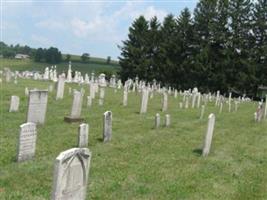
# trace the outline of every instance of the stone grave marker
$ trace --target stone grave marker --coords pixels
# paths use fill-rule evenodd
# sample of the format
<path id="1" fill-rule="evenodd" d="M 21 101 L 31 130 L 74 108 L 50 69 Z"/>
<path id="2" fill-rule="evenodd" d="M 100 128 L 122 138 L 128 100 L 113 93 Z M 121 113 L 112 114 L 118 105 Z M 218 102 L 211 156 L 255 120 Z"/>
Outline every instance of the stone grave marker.
<path id="1" fill-rule="evenodd" d="M 158 112 L 155 116 L 155 127 L 156 129 L 160 127 L 160 115 Z"/>
<path id="2" fill-rule="evenodd" d="M 165 116 L 165 126 L 168 127 L 169 127 L 171 122 L 170 116 L 171 115 L 167 114 Z"/>
<path id="3" fill-rule="evenodd" d="M 27 118 L 27 122 L 30 122 L 44 124 L 45 120 L 47 107 L 48 95 L 48 90 L 30 90 L 29 92 L 28 109 Z"/>
<path id="4" fill-rule="evenodd" d="M 19 108 L 19 106 L 20 100 L 18 96 L 11 96 L 11 98 L 9 112 L 17 112 Z"/>
<path id="5" fill-rule="evenodd" d="M 56 100 L 61 99 L 63 99 L 64 95 L 65 78 L 65 77 L 60 75 L 57 83 L 57 87 Z"/>
<path id="6" fill-rule="evenodd" d="M 208 120 L 208 125 L 205 138 L 204 141 L 203 149 L 202 152 L 202 156 L 207 156 L 209 154 L 211 146 L 213 134 L 215 123 L 215 116 L 213 113 L 209 115 Z"/>
<path id="7" fill-rule="evenodd" d="M 203 105 L 201 106 L 201 110 L 200 119 L 202 120 L 204 116 L 205 110 L 205 105 Z"/>
<path id="8" fill-rule="evenodd" d="M 165 91 L 163 94 L 162 110 L 163 112 L 167 111 L 168 105 L 168 95 Z"/>
<path id="9" fill-rule="evenodd" d="M 103 116 L 103 142 L 107 142 L 111 140 L 112 136 L 112 112 L 110 111 L 106 111 Z"/>
<path id="10" fill-rule="evenodd" d="M 88 181 L 90 165 L 91 156 L 91 152 L 86 148 L 73 148 L 60 153 L 58 157 L 56 158 L 54 166 L 53 185 L 51 200 L 86 200 L 86 190 Z"/>
<path id="11" fill-rule="evenodd" d="M 37 137 L 37 133 L 36 124 L 31 122 L 21 124 L 20 129 L 18 145 L 17 160 L 19 162 L 20 162 L 33 159 L 35 154 L 35 150 Z"/>
<path id="12" fill-rule="evenodd" d="M 82 125 L 81 123 L 79 127 L 78 138 L 78 147 L 83 148 L 83 147 L 87 147 L 88 145 L 89 129 L 89 125 L 84 123 Z"/>
<path id="13" fill-rule="evenodd" d="M 148 98 L 149 94 L 149 90 L 147 89 L 143 89 L 142 92 L 141 105 L 140 114 L 145 113 L 147 112 Z"/>
<path id="14" fill-rule="evenodd" d="M 85 119 L 81 118 L 81 114 L 83 98 L 83 93 L 76 90 L 73 93 L 73 100 L 71 112 L 70 116 L 65 117 L 64 120 L 65 121 L 70 123 L 75 122 L 80 122 L 84 120 Z"/>

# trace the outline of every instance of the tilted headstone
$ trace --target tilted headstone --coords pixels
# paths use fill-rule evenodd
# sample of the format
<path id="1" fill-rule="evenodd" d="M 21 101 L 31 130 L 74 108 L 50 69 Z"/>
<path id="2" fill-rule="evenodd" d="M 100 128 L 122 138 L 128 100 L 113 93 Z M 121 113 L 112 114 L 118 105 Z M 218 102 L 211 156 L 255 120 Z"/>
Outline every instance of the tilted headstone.
<path id="1" fill-rule="evenodd" d="M 214 114 L 210 114 L 208 118 L 208 125 L 205 138 L 202 152 L 202 156 L 207 156 L 209 154 L 211 146 L 213 134 L 215 123 L 215 116 Z"/>
<path id="2" fill-rule="evenodd" d="M 83 98 L 83 93 L 76 90 L 73 93 L 73 100 L 71 112 L 70 116 L 65 117 L 64 120 L 67 122 L 80 122 L 84 120 L 85 119 L 81 118 L 81 114 Z"/>
<path id="3" fill-rule="evenodd" d="M 27 118 L 27 122 L 30 122 L 44 124 L 45 120 L 47 107 L 48 95 L 48 91 L 46 90 L 30 90 L 29 92 L 28 109 Z"/>
<path id="4" fill-rule="evenodd" d="M 171 115 L 167 114 L 165 116 L 165 126 L 168 127 L 169 127 L 171 122 L 170 116 Z"/>
<path id="5" fill-rule="evenodd" d="M 56 97 L 57 101 L 59 99 L 63 99 L 64 95 L 65 78 L 64 76 L 59 76 L 59 78 L 57 84 L 57 90 Z"/>
<path id="6" fill-rule="evenodd" d="M 110 111 L 106 111 L 103 116 L 103 142 L 107 142 L 111 140 L 112 136 L 112 112 Z"/>
<path id="7" fill-rule="evenodd" d="M 89 125 L 84 123 L 79 126 L 78 141 L 78 147 L 82 148 L 83 147 L 87 147 L 88 145 L 89 129 Z"/>
<path id="8" fill-rule="evenodd" d="M 56 158 L 54 167 L 53 184 L 52 200 L 86 200 L 86 192 L 89 174 L 91 156 L 91 152 L 86 148 L 73 148 L 60 153 L 58 157 Z"/>
<path id="9" fill-rule="evenodd" d="M 18 96 L 11 96 L 11 100 L 10 105 L 9 112 L 17 112 L 19 108 L 19 106 L 20 100 Z"/>
<path id="10" fill-rule="evenodd" d="M 158 112 L 155 116 L 155 128 L 159 128 L 160 126 L 160 115 Z"/>
<path id="11" fill-rule="evenodd" d="M 149 90 L 147 89 L 143 89 L 142 92 L 141 105 L 140 114 L 148 112 L 147 111 L 147 106 L 148 102 Z"/>
<path id="12" fill-rule="evenodd" d="M 37 135 L 36 124 L 31 122 L 29 122 L 21 125 L 20 128 L 19 139 L 18 146 L 17 161 L 20 162 L 33 159 L 34 158 L 36 145 Z"/>

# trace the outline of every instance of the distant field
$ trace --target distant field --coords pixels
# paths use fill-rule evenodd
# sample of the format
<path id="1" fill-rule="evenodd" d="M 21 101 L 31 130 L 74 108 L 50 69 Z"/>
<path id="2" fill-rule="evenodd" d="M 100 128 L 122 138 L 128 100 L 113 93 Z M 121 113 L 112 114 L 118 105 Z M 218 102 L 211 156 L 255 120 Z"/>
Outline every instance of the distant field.
<path id="1" fill-rule="evenodd" d="M 102 72 L 108 74 L 116 74 L 120 67 L 119 65 L 114 63 L 114 61 L 113 60 L 113 64 L 109 64 L 105 63 L 104 59 L 103 59 L 101 64 L 101 59 L 97 60 L 93 60 L 92 62 L 86 63 L 79 62 L 74 60 L 73 62 L 72 60 L 72 70 L 80 71 L 82 74 L 94 72 L 97 74 L 102 73 Z M 0 61 L 0 69 L 4 69 L 2 68 L 7 67 L 13 70 L 24 71 L 26 70 L 43 72 L 45 68 L 50 66 L 53 64 L 35 62 L 31 60 L 25 60 L 7 59 L 1 58 Z M 57 66 L 57 70 L 59 73 L 64 72 L 62 71 L 67 72 L 68 68 L 68 62 L 62 62 L 62 63 L 55 65 Z M 93 58 L 96 59 L 98 58 Z"/>

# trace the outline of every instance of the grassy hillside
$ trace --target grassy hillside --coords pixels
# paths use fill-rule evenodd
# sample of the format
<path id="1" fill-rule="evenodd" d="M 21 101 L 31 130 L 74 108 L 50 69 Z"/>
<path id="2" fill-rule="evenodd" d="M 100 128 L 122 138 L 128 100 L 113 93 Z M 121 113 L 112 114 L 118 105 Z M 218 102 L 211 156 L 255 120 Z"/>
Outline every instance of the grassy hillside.
<path id="1" fill-rule="evenodd" d="M 72 61 L 72 70 L 76 70 L 82 72 L 82 74 L 94 72 L 98 74 L 104 72 L 108 74 L 116 73 L 119 69 L 119 65 L 113 62 L 113 64 L 108 64 L 105 62 L 101 62 L 101 60 L 93 59 L 92 62 L 87 63 L 83 63 L 79 61 L 74 59 L 74 61 Z M 45 63 L 41 63 L 35 62 L 29 59 L 23 60 L 12 59 L 8 59 L 0 58 L 0 69 L 3 69 L 4 67 L 8 67 L 12 70 L 17 70 L 22 71 L 27 70 L 44 72 L 44 70 L 47 66 L 51 66 L 51 64 Z M 66 72 L 68 68 L 68 62 L 60 62 L 62 63 L 55 65 L 57 66 L 57 70 L 60 74 L 63 70 L 64 71 Z"/>
<path id="2" fill-rule="evenodd" d="M 267 199 L 267 121 L 255 123 L 252 116 L 257 106 L 254 102 L 241 104 L 239 110 L 231 113 L 227 112 L 227 107 L 223 107 L 223 113 L 219 115 L 219 108 L 215 107 L 213 102 L 209 104 L 205 113 L 204 120 L 199 120 L 200 109 L 179 109 L 178 105 L 182 98 L 169 97 L 169 108 L 168 112 L 171 116 L 171 124 L 169 128 L 162 127 L 156 130 L 153 127 L 155 113 L 160 113 L 162 122 L 165 113 L 161 113 L 161 97 L 157 94 L 149 102 L 147 114 L 140 115 L 138 112 L 140 108 L 140 96 L 130 92 L 127 107 L 121 105 L 123 92 L 119 90 L 116 94 L 112 89 L 106 89 L 104 107 L 98 107 L 98 99 L 94 100 L 92 108 L 87 108 L 84 100 L 82 115 L 90 126 L 89 141 L 89 147 L 92 152 L 92 156 L 88 188 L 87 199 L 111 200 L 128 199 L 144 199 L 171 200 L 175 199 L 194 200 L 262 200 Z M 38 127 L 38 136 L 35 160 L 22 163 L 15 162 L 19 129 L 19 125 L 25 122 L 27 109 L 27 99 L 24 95 L 24 87 L 44 89 L 54 83 L 19 79 L 19 85 L 2 83 L 0 90 L 1 97 L 0 106 L 0 153 L 0 199 L 7 200 L 49 200 L 52 189 L 52 181 L 54 160 L 61 152 L 77 145 L 77 134 L 79 124 L 67 124 L 62 119 L 71 112 L 72 96 L 68 94 L 68 87 L 80 89 L 78 85 L 66 84 L 64 100 L 55 101 L 55 91 L 50 93 L 45 125 Z M 210 112 L 215 113 L 216 119 L 214 135 L 210 154 L 207 158 L 200 157 L 200 153 L 207 124 L 207 117 Z M 113 113 L 113 133 L 111 142 L 103 144 L 101 140 L 102 136 L 102 123 L 103 113 L 110 109 Z M 19 113 L 8 113 L 10 95 L 19 95 L 21 100 Z M 88 87 L 84 86 L 86 97 L 88 94 Z"/>

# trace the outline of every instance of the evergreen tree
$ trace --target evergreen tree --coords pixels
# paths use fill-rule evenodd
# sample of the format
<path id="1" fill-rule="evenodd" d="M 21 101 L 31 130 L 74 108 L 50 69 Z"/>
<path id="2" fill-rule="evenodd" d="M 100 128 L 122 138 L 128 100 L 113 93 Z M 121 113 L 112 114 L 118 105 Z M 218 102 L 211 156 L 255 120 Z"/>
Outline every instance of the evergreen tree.
<path id="1" fill-rule="evenodd" d="M 135 20 L 129 29 L 128 39 L 125 41 L 123 41 L 123 46 L 119 47 L 121 50 L 121 57 L 119 57 L 120 61 L 119 62 L 121 66 L 121 70 L 120 75 L 123 81 L 124 81 L 128 78 L 133 78 L 137 75 L 141 79 L 145 80 L 147 77 L 147 73 L 150 66 L 149 60 L 147 57 L 148 51 L 147 47 L 148 27 L 149 29 L 148 21 L 143 17 L 145 16 L 141 16 Z"/>

